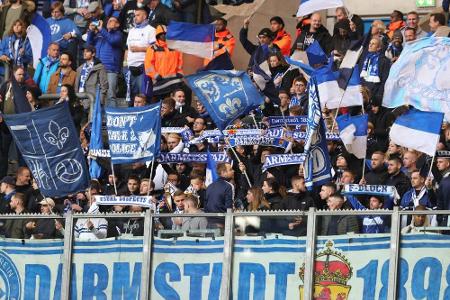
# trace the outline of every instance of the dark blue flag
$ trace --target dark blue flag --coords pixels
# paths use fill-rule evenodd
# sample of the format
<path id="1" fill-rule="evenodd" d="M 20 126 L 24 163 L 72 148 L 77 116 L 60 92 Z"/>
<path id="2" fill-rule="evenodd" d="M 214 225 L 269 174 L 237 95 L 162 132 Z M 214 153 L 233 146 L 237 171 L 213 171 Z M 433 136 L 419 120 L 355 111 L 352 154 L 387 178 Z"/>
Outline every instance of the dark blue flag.
<path id="1" fill-rule="evenodd" d="M 92 119 L 91 134 L 89 150 L 103 150 L 102 131 L 101 133 L 102 127 L 102 121 L 100 99 L 100 90 L 101 89 L 97 88 L 96 97 L 92 114 Z M 91 178 L 100 178 L 102 169 L 100 165 L 94 158 L 90 160 L 89 170 Z"/>
<path id="2" fill-rule="evenodd" d="M 234 66 L 231 60 L 229 53 L 226 51 L 212 60 L 204 67 L 198 71 L 220 70 L 233 70 Z"/>
<path id="3" fill-rule="evenodd" d="M 119 108 L 106 107 L 108 137 L 111 157 L 113 164 L 120 164 L 150 161 L 158 157 L 160 150 L 161 128 L 160 107 L 160 103 L 141 107 Z"/>
<path id="4" fill-rule="evenodd" d="M 305 183 L 308 190 L 312 190 L 314 186 L 322 185 L 331 180 L 331 164 L 327 146 L 327 142 L 325 132 L 325 124 L 322 115 L 319 98 L 317 84 L 315 76 L 311 77 L 308 89 L 309 93 L 308 112 L 308 119 L 306 136 L 304 148 L 305 160 L 304 167 L 305 179 Z"/>
<path id="5" fill-rule="evenodd" d="M 270 51 L 267 45 L 262 45 L 257 48 L 253 56 L 252 67 L 253 79 L 256 84 L 263 94 L 276 104 L 281 104 L 278 96 L 278 91 L 274 83 L 270 74 L 269 67 L 267 60 L 270 54 Z"/>
<path id="6" fill-rule="evenodd" d="M 68 103 L 65 102 L 51 107 L 31 112 L 19 114 L 3 116 L 8 127 L 27 165 L 30 169 L 43 195 L 50 197 L 62 197 L 86 189 L 89 181 L 89 173 L 76 130 L 70 114 Z"/>
<path id="7" fill-rule="evenodd" d="M 264 100 L 261 94 L 256 88 L 247 74 L 241 71 L 218 71 L 206 71 L 191 75 L 186 77 L 188 84 L 204 106 L 216 125 L 220 130 L 224 130 L 228 125 L 240 116 L 247 114 L 261 104 Z"/>

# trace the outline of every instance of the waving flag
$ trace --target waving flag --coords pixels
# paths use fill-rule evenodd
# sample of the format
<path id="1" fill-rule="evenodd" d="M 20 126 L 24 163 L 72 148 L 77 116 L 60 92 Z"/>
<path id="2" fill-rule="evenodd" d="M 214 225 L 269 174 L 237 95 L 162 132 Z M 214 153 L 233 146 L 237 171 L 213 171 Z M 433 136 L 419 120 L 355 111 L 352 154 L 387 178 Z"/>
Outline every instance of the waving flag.
<path id="1" fill-rule="evenodd" d="M 358 65 L 355 65 L 354 69 L 353 67 L 353 72 L 348 83 L 347 87 L 344 92 L 340 106 L 340 107 L 359 106 L 363 105 L 363 97 L 361 91 L 360 74 Z"/>
<path id="2" fill-rule="evenodd" d="M 305 144 L 304 148 L 305 160 L 304 166 L 306 187 L 310 190 L 316 185 L 321 185 L 331 180 L 331 164 L 326 142 L 325 127 L 320 106 L 320 102 L 315 77 L 313 76 L 310 81 L 309 86 L 308 120 Z"/>
<path id="3" fill-rule="evenodd" d="M 394 124 L 392 126 L 390 132 L 390 139 L 396 144 L 422 152 L 434 157 L 437 144 L 439 140 L 441 127 L 443 119 L 443 113 L 433 112 L 425 112 L 414 109 L 410 109 L 408 112 L 398 117 Z"/>
<path id="4" fill-rule="evenodd" d="M 297 17 L 300 17 L 305 16 L 312 13 L 320 10 L 334 8 L 344 6 L 344 4 L 342 0 L 301 0 L 301 2 L 297 12 Z"/>
<path id="5" fill-rule="evenodd" d="M 194 55 L 205 58 L 212 59 L 213 57 L 213 49 L 215 37 L 215 26 L 211 24 L 206 24 L 204 25 L 180 22 L 171 21 L 167 28 L 166 40 L 169 48 L 178 50 L 185 53 Z"/>
<path id="6" fill-rule="evenodd" d="M 141 107 L 119 108 L 106 107 L 106 116 L 109 144 L 111 157 L 113 164 L 119 164 L 139 162 L 147 162 L 157 158 L 160 152 L 161 127 L 160 108 L 160 103 Z"/>
<path id="7" fill-rule="evenodd" d="M 279 104 L 280 101 L 278 95 L 278 91 L 275 86 L 269 71 L 269 66 L 267 60 L 270 53 L 267 45 L 262 45 L 257 48 L 253 56 L 252 69 L 253 75 L 253 79 L 256 84 L 263 94 L 269 98 L 273 103 Z"/>
<path id="8" fill-rule="evenodd" d="M 203 104 L 216 125 L 220 130 L 224 130 L 227 126 L 237 118 L 242 115 L 248 114 L 252 110 L 259 106 L 264 101 L 262 96 L 256 88 L 247 74 L 241 71 L 232 71 L 219 70 L 215 71 L 206 71 L 191 75 L 186 77 L 188 84 L 200 101 Z"/>
<path id="9" fill-rule="evenodd" d="M 219 176 L 216 169 L 217 168 L 217 164 L 215 160 L 213 158 L 208 148 L 207 155 L 206 174 L 205 181 L 205 185 L 207 186 L 212 183 L 213 183 L 219 179 Z"/>
<path id="10" fill-rule="evenodd" d="M 315 68 L 316 66 L 320 66 L 327 63 L 328 62 L 328 58 L 317 40 L 315 40 L 305 51 L 307 56 L 309 65 Z"/>
<path id="11" fill-rule="evenodd" d="M 405 47 L 400 57 L 391 67 L 388 78 L 385 85 L 383 100 L 383 106 L 388 107 L 396 107 L 404 105 L 411 105 L 420 110 L 425 111 L 430 111 L 441 112 L 445 114 L 446 120 L 450 120 L 450 82 L 449 78 L 450 66 L 450 38 L 437 38 L 431 37 L 421 39 L 414 42 Z"/>
<path id="12" fill-rule="evenodd" d="M 345 90 L 353 73 L 362 52 L 365 42 L 369 35 L 364 38 L 362 38 L 350 44 L 350 48 L 346 52 L 344 57 L 339 67 L 339 74 L 338 81 L 339 87 L 343 90 Z"/>
<path id="13" fill-rule="evenodd" d="M 102 127 L 102 121 L 100 99 L 100 90 L 101 89 L 97 88 L 96 97 L 92 114 L 92 119 L 91 134 L 89 150 L 103 150 L 102 131 L 101 133 Z M 102 169 L 99 163 L 94 159 L 90 159 L 90 163 L 89 170 L 91 178 L 95 178 L 96 179 L 100 177 Z"/>
<path id="14" fill-rule="evenodd" d="M 31 46 L 33 55 L 33 67 L 36 69 L 40 59 L 46 56 L 48 47 L 51 41 L 51 30 L 46 20 L 39 14 L 35 13 L 30 26 L 28 26 L 27 31 L 27 36 Z"/>
<path id="15" fill-rule="evenodd" d="M 341 139 L 348 152 L 354 154 L 357 158 L 361 159 L 365 158 L 367 149 L 367 140 L 368 120 L 368 116 L 367 114 L 355 116 L 351 116 L 347 114 L 337 117 L 336 121 L 338 125 Z"/>
<path id="16" fill-rule="evenodd" d="M 342 97 L 343 92 L 340 88 L 337 81 L 338 77 L 332 70 L 332 58 L 327 65 L 323 66 L 316 70 L 314 74 L 317 85 L 318 93 L 319 94 L 321 107 L 325 107 L 325 106 L 329 109 L 334 109 L 339 107 Z"/>
<path id="17" fill-rule="evenodd" d="M 89 181 L 89 174 L 85 159 L 79 140 L 78 135 L 71 117 L 68 103 L 64 102 L 50 107 L 31 112 L 12 115 L 2 115 L 24 160 L 31 171 L 41 191 L 45 196 L 52 197 L 63 197 L 86 189 Z"/>

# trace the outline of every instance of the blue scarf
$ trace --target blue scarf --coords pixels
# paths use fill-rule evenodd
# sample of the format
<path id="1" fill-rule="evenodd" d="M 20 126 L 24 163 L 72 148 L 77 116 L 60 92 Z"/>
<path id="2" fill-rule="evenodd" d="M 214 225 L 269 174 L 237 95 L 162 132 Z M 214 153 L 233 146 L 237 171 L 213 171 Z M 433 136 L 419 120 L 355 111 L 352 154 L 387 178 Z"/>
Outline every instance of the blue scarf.
<path id="1" fill-rule="evenodd" d="M 131 73 L 128 67 L 127 70 L 125 72 L 125 80 L 127 88 L 126 91 L 126 99 L 127 103 L 130 103 L 131 101 Z"/>
<path id="2" fill-rule="evenodd" d="M 44 62 L 44 66 L 48 72 L 54 63 L 58 63 L 59 62 L 59 58 L 53 58 L 49 56 L 47 56 L 47 60 Z"/>
<path id="3" fill-rule="evenodd" d="M 83 64 L 82 69 L 80 75 L 80 80 L 79 91 L 80 93 L 85 92 L 85 87 L 87 79 L 88 78 L 90 73 L 92 70 L 94 64 L 93 62 L 89 63 L 90 62 L 87 62 Z"/>
<path id="4" fill-rule="evenodd" d="M 392 43 L 390 43 L 387 49 L 387 51 L 391 52 L 393 57 L 399 57 L 403 49 L 402 45 L 401 45 L 398 47 L 397 47 Z"/>
<path id="5" fill-rule="evenodd" d="M 20 55 L 19 50 L 23 48 L 24 48 L 25 43 L 25 39 L 21 37 L 17 37 L 15 34 L 11 34 L 13 35 L 8 36 L 8 56 L 14 63 L 14 65 L 23 66 L 23 56 L 25 55 Z M 16 41 L 17 43 L 17 48 L 16 45 Z"/>
<path id="6" fill-rule="evenodd" d="M 379 83 L 380 81 L 378 64 L 380 55 L 380 52 L 369 52 L 366 57 L 363 64 L 362 70 L 359 77 L 363 78 L 366 82 Z"/>

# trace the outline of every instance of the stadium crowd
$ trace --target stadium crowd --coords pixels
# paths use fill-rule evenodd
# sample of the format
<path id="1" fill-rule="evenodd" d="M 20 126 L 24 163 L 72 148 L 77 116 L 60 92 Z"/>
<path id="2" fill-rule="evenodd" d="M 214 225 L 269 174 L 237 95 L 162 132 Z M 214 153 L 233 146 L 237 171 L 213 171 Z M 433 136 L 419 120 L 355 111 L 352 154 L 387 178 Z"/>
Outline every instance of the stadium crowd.
<path id="1" fill-rule="evenodd" d="M 87 190 L 59 199 L 43 198 L 29 169 L 17 152 L 18 170 L 10 174 L 12 136 L 1 116 L 0 176 L 1 180 L 0 213 L 50 213 L 123 211 L 138 212 L 146 209 L 138 206 L 100 206 L 96 204 L 94 195 L 152 195 L 152 210 L 158 213 L 169 212 L 178 213 L 225 212 L 229 209 L 254 211 L 261 210 L 307 210 L 311 207 L 334 210 L 345 209 L 391 209 L 394 205 L 406 210 L 450 210 L 450 152 L 442 151 L 431 166 L 432 158 L 426 154 L 399 146 L 389 140 L 389 129 L 403 109 L 389 109 L 382 106 L 384 87 L 391 65 L 395 64 L 406 43 L 428 36 L 448 37 L 450 33 L 445 12 L 430 14 L 429 33 L 419 27 L 419 13 L 393 11 L 388 25 L 381 20 L 374 20 L 369 31 L 365 33 L 362 19 L 343 8 L 336 8 L 336 21 L 333 31 L 328 31 L 320 14 L 316 13 L 298 19 L 296 37 L 289 34 L 281 17 L 275 15 L 263 26 L 251 23 L 251 17 L 247 18 L 239 32 L 230 32 L 224 18 L 215 19 L 214 57 L 226 52 L 232 57 L 235 44 L 240 42 L 251 58 L 261 45 L 268 45 L 270 53 L 267 63 L 279 97 L 278 101 L 265 100 L 260 109 L 236 120 L 230 128 L 267 128 L 267 116 L 299 116 L 308 114 L 308 76 L 296 69 L 291 69 L 285 58 L 296 51 L 304 51 L 317 40 L 326 55 L 333 55 L 336 68 L 353 42 L 362 38 L 365 42 L 359 63 L 364 107 L 341 107 L 338 112 L 356 115 L 364 111 L 369 115 L 368 143 L 364 176 L 363 161 L 348 152 L 339 140 L 327 140 L 334 176 L 333 181 L 307 192 L 302 164 L 261 169 L 268 155 L 285 152 L 284 148 L 256 145 L 235 147 L 235 152 L 227 151 L 232 162 L 217 165 L 218 180 L 206 186 L 206 164 L 200 163 L 153 164 L 153 170 L 142 163 L 114 166 L 114 173 L 108 158 L 96 158 L 104 170 L 100 178 L 92 180 Z M 3 2 L 0 15 L 0 60 L 3 64 L 0 109 L 4 115 L 28 111 L 15 100 L 25 96 L 33 111 L 68 100 L 75 125 L 80 134 L 80 142 L 87 157 L 89 152 L 91 100 L 77 98 L 76 93 L 88 93 L 94 96 L 100 86 L 102 106 L 120 106 L 119 98 L 128 98 L 128 106 L 142 106 L 161 101 L 162 127 L 189 127 L 193 134 L 191 138 L 199 137 L 204 131 L 216 128 L 212 119 L 184 82 L 182 53 L 169 48 L 166 41 L 167 24 L 171 20 L 197 22 L 198 1 L 184 0 L 42 1 L 11 0 Z M 124 234 L 142 235 L 145 229 L 143 219 L 98 219 L 78 219 L 75 229 L 75 236 L 86 239 L 112 237 Z M 341 216 L 324 218 L 319 231 L 323 235 L 344 234 L 348 232 L 380 233 L 389 232 L 389 220 L 383 217 L 368 217 Z M 3 220 L 0 234 L 12 238 L 59 238 L 63 236 L 63 224 L 50 219 L 28 220 Z M 46 56 L 33 66 L 33 55 L 25 32 L 35 13 L 46 16 L 51 29 L 51 42 Z M 224 144 L 203 142 L 190 145 L 179 133 L 166 131 L 161 138 L 161 151 L 175 153 L 224 151 Z M 258 226 L 245 226 L 244 233 L 276 232 L 296 236 L 306 235 L 306 222 L 300 218 L 263 220 Z M 223 220 L 181 217 L 159 219 L 158 229 L 190 229 L 223 228 Z M 396 200 L 381 196 L 346 196 L 341 193 L 344 184 L 358 184 L 394 186 L 399 196 Z M 404 223 L 406 233 L 426 224 L 448 226 L 447 216 L 434 219 L 415 217 Z M 437 150 L 450 150 L 450 126 L 444 122 Z M 323 114 L 330 131 L 337 128 L 333 125 L 336 112 L 323 107 Z M 249 26 L 265 27 L 259 31 L 257 44 L 248 39 Z M 290 139 L 290 153 L 302 153 L 304 144 Z M 50 93 L 59 95 L 58 101 L 41 100 L 38 96 Z M 149 94 L 142 85 L 147 79 L 154 92 Z M 204 14 L 202 21 L 209 22 L 208 16 Z M 249 59 L 249 75 L 253 60 Z M 165 88 L 167 82 L 171 82 L 170 89 Z M 231 1 L 236 5 L 244 1 Z"/>

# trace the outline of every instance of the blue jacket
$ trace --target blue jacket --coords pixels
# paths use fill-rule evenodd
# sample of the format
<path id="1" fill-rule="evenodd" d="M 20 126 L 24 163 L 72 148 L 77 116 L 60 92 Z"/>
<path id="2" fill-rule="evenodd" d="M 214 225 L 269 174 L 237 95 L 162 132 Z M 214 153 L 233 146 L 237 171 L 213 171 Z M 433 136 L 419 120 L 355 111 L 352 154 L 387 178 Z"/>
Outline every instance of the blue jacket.
<path id="1" fill-rule="evenodd" d="M 101 61 L 105 68 L 107 72 L 114 72 L 119 73 L 122 67 L 122 45 L 123 37 L 122 33 L 118 30 L 113 30 L 109 32 L 104 28 L 96 34 L 92 31 L 88 31 L 87 40 L 88 45 L 94 45 L 96 49 L 96 57 Z"/>
<path id="2" fill-rule="evenodd" d="M 386 216 L 382 215 L 370 215 L 366 216 L 357 216 L 362 219 L 362 233 L 384 233 L 389 231 L 387 224 Z M 347 195 L 346 198 L 352 207 L 357 210 L 368 210 L 364 205 L 360 203 L 354 195 Z"/>
<path id="3" fill-rule="evenodd" d="M 9 35 L 4 37 L 1 41 L 0 46 L 0 56 L 5 55 L 11 59 L 14 64 L 15 65 L 16 65 L 16 61 L 14 61 L 14 59 L 13 55 L 11 55 L 14 51 L 12 48 L 10 51 L 10 47 L 13 47 L 14 44 L 17 39 L 17 37 L 13 34 L 14 35 Z M 27 68 L 28 64 L 32 61 L 33 56 L 32 55 L 32 51 L 30 43 L 28 39 L 24 39 L 26 40 L 23 43 L 24 51 L 25 49 L 24 54 L 21 59 L 22 59 L 22 63 L 25 68 Z M 3 64 L 2 63 L 0 70 L 0 74 L 4 74 Z"/>
<path id="4" fill-rule="evenodd" d="M 56 72 L 59 66 L 59 59 L 50 64 L 50 62 L 48 57 L 46 57 L 41 59 L 37 67 L 33 77 L 34 82 L 38 85 L 43 94 L 47 92 L 47 90 L 51 75 Z"/>
<path id="5" fill-rule="evenodd" d="M 414 208 L 414 204 L 412 201 L 412 194 L 416 192 L 414 188 L 411 188 L 404 194 L 401 200 L 400 206 L 402 209 L 413 210 Z M 429 191 L 426 191 L 423 196 L 419 199 L 419 204 L 424 206 L 428 208 L 433 208 L 432 199 L 431 200 L 432 195 L 430 195 Z"/>
<path id="6" fill-rule="evenodd" d="M 51 31 L 51 42 L 57 42 L 62 50 L 67 50 L 69 43 L 77 42 L 75 38 L 68 40 L 63 39 L 63 35 L 70 32 L 74 33 L 79 39 L 80 33 L 77 27 L 74 22 L 70 18 L 63 17 L 59 19 L 47 18 L 46 20 L 50 27 Z"/>
<path id="7" fill-rule="evenodd" d="M 206 191 L 205 208 L 205 212 L 223 213 L 227 211 L 227 209 L 233 207 L 234 190 L 231 184 L 221 177 L 215 182 L 209 185 Z"/>

